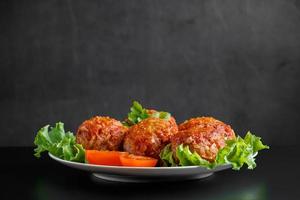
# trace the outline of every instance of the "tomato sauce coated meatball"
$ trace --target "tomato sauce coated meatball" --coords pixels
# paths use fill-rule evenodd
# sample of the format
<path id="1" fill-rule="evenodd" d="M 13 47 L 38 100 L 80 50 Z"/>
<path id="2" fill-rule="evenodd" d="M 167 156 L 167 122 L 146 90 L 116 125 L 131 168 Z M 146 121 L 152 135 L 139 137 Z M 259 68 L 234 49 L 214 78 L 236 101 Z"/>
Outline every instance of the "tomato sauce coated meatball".
<path id="1" fill-rule="evenodd" d="M 172 146 L 172 150 L 175 152 L 177 146 L 181 144 L 188 145 L 191 151 L 196 152 L 203 158 L 209 161 L 213 161 L 217 154 L 219 149 L 223 148 L 226 144 L 226 140 L 235 139 L 235 134 L 233 130 L 230 126 L 222 122 L 211 117 L 199 117 L 197 118 L 193 118 L 184 122 L 178 126 L 179 130 L 177 134 L 172 137 L 171 142 Z"/>
<path id="2" fill-rule="evenodd" d="M 128 130 L 127 127 L 123 126 L 121 122 L 115 119 L 108 117 L 96 116 L 92 118 L 83 122 L 79 127 L 76 136 L 76 142 L 82 145 L 85 149 L 94 150 L 119 150 L 122 148 L 122 144 L 125 134 Z"/>
<path id="3" fill-rule="evenodd" d="M 124 145 L 123 143 L 124 150 L 132 154 L 151 157 L 155 158 L 159 158 L 159 154 L 162 149 L 165 145 L 169 143 L 171 136 L 177 133 L 178 129 L 175 119 L 172 117 L 168 120 L 157 118 L 152 117 L 143 120 L 137 124 L 133 125 L 129 130 L 126 135 L 124 139 Z"/>

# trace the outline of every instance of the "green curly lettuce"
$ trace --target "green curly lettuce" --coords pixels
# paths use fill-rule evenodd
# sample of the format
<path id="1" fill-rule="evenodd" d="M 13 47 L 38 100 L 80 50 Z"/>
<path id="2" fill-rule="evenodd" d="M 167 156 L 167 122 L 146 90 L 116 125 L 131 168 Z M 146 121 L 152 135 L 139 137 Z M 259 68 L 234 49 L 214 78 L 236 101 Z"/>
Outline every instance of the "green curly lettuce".
<path id="1" fill-rule="evenodd" d="M 177 166 L 177 165 L 174 159 L 173 154 L 171 147 L 171 144 L 169 144 L 165 146 L 160 153 L 160 155 L 159 155 L 163 163 L 163 166 L 167 167 L 168 166 Z"/>
<path id="2" fill-rule="evenodd" d="M 269 149 L 269 146 L 263 144 L 260 137 L 254 136 L 256 135 L 251 134 L 251 132 L 247 132 L 246 137 L 245 135 L 244 139 L 239 136 L 236 139 L 227 141 L 227 145 L 218 152 L 215 163 L 216 162 L 217 165 L 227 164 L 231 164 L 233 169 L 235 170 L 239 170 L 245 163 L 248 167 L 248 169 L 254 169 L 256 166 L 255 158 L 260 150 L 267 149 Z"/>
<path id="3" fill-rule="evenodd" d="M 153 114 L 149 114 L 147 109 L 143 108 L 141 104 L 136 101 L 133 101 L 133 104 L 131 108 L 130 107 L 130 111 L 128 114 L 127 120 L 123 122 L 123 125 L 127 126 L 131 126 L 140 122 L 141 121 L 150 117 L 161 118 L 159 119 L 169 120 L 169 119 L 171 116 L 171 114 L 163 111 L 155 112 Z"/>
<path id="4" fill-rule="evenodd" d="M 269 146 L 263 144 L 260 137 L 258 137 L 248 132 L 244 138 L 242 138 L 239 136 L 235 139 L 226 141 L 226 146 L 218 151 L 216 158 L 214 162 L 210 162 L 204 159 L 196 152 L 191 152 L 188 146 L 180 145 L 176 148 L 176 154 L 173 153 L 169 143 L 160 153 L 160 157 L 163 162 L 164 166 L 200 166 L 212 169 L 216 167 L 221 165 L 230 164 L 234 170 L 238 170 L 246 164 L 248 167 L 248 169 L 253 169 L 256 167 L 255 158 L 260 150 L 269 149 Z M 176 157 L 177 158 L 177 162 L 173 159 Z"/>
<path id="5" fill-rule="evenodd" d="M 57 122 L 59 123 L 56 123 L 55 127 L 50 127 L 50 131 L 49 129 L 49 125 L 47 125 L 40 129 L 37 134 L 35 138 L 34 143 L 37 147 L 33 150 L 35 151 L 34 157 L 35 156 L 39 158 L 42 155 L 40 154 L 47 151 L 56 156 L 62 159 L 71 161 L 80 162 L 85 162 L 85 151 L 81 144 L 77 144 L 75 140 L 76 140 L 74 135 L 70 132 L 65 132 L 64 128 L 64 124 L 61 122 Z"/>

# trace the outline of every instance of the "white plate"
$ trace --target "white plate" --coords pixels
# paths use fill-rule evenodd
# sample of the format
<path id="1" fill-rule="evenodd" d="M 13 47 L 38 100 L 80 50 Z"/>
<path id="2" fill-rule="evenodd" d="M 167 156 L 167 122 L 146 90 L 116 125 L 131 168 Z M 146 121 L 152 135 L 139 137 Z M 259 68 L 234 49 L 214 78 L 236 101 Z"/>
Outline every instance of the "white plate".
<path id="1" fill-rule="evenodd" d="M 94 178 L 98 178 L 111 181 L 126 182 L 141 182 L 164 181 L 178 181 L 198 179 L 205 178 L 211 175 L 215 172 L 230 168 L 231 168 L 230 164 L 217 167 L 211 170 L 209 170 L 203 167 L 197 166 L 171 167 L 134 167 L 114 166 L 98 165 L 82 163 L 73 162 L 64 160 L 57 157 L 49 153 L 49 156 L 53 159 L 61 163 L 70 167 L 82 170 L 91 172 L 93 174 Z"/>

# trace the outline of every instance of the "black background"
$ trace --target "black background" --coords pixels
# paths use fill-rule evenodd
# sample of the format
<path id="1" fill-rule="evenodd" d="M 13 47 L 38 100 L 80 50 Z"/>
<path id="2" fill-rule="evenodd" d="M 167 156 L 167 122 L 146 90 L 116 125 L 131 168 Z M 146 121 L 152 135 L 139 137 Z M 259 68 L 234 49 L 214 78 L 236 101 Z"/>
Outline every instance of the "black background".
<path id="1" fill-rule="evenodd" d="M 194 116 L 211 115 L 232 125 L 238 134 L 243 135 L 248 129 L 263 137 L 266 143 L 272 145 L 292 145 L 299 144 L 300 100 L 300 0 L 193 0 L 157 0 L 153 1 L 133 0 L 87 0 L 83 1 L 59 0 L 41 0 L 6 1 L 0 0 L 0 108 L 0 146 L 31 146 L 36 132 L 43 125 L 63 121 L 68 129 L 74 131 L 82 121 L 94 115 L 109 115 L 122 120 L 126 116 L 132 100 L 138 100 L 146 107 L 169 111 L 175 116 L 178 122 Z"/>

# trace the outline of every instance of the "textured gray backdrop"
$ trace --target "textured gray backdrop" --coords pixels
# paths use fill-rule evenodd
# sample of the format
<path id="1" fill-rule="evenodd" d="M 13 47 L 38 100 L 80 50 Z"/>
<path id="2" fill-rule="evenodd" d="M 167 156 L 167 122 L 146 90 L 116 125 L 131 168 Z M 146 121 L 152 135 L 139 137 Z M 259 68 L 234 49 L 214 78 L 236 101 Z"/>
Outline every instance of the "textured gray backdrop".
<path id="1" fill-rule="evenodd" d="M 21 1 L 1 0 L 0 8 L 0 146 L 31 146 L 37 129 L 46 124 L 61 121 L 65 122 L 67 129 L 74 131 L 83 120 L 95 115 L 109 115 L 119 119 L 124 118 L 133 99 L 138 100 L 147 107 L 171 111 L 179 123 L 192 116 L 212 115 L 232 125 L 238 134 L 244 135 L 245 131 L 250 130 L 264 138 L 266 143 L 273 145 L 291 145 L 300 143 L 300 93 L 300 0 L 160 0 L 149 1 L 137 0 L 84 0 L 79 1 L 63 0 L 25 0 Z"/>

